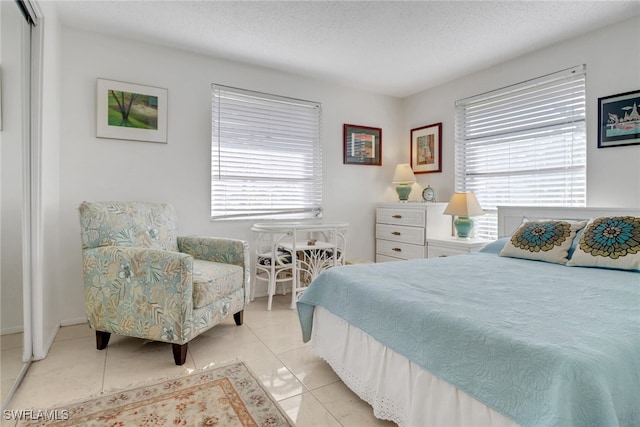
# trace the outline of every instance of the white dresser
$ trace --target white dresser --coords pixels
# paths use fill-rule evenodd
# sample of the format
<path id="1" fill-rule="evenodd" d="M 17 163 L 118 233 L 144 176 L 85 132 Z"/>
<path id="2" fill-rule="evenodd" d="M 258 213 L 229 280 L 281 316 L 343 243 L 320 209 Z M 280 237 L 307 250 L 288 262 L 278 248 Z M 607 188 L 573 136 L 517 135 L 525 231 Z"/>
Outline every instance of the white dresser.
<path id="1" fill-rule="evenodd" d="M 393 261 L 421 258 L 426 258 L 428 254 L 427 238 L 446 237 L 451 235 L 452 228 L 451 216 L 442 214 L 448 203 L 409 203 L 387 203 L 378 205 L 376 212 L 376 262 Z"/>

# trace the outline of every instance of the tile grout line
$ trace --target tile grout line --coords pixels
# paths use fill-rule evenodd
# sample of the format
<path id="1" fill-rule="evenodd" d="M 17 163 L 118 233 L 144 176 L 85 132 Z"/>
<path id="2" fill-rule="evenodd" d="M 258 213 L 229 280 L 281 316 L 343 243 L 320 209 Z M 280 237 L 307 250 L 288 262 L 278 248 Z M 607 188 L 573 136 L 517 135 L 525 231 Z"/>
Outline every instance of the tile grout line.
<path id="1" fill-rule="evenodd" d="M 308 388 L 306 384 L 292 372 L 286 364 L 267 344 L 255 333 L 254 329 L 250 327 L 251 331 L 255 334 L 259 341 L 263 343 L 268 349 L 285 368 L 300 382 L 304 389 L 302 393 L 279 400 L 278 403 L 296 397 L 303 395 L 305 393 L 309 393 L 315 400 L 336 422 L 340 426 L 344 427 L 344 424 L 341 423 L 334 413 L 330 411 L 318 397 L 313 393 L 313 389 Z M 339 378 L 335 382 L 318 387 L 315 389 L 319 389 L 341 381 Z M 287 305 L 284 309 L 290 310 L 289 306 Z M 279 354 L 287 353 L 289 351 L 286 351 Z M 297 310 L 291 310 L 295 312 Z"/>
<path id="2" fill-rule="evenodd" d="M 284 399 L 280 399 L 278 402 L 285 400 L 289 398 L 294 397 L 301 395 L 306 391 L 310 392 L 311 391 L 289 368 L 280 358 L 266 342 L 257 334 L 254 329 L 247 325 L 251 331 L 256 337 L 268 350 L 287 370 L 302 386 L 305 391 L 302 391 L 301 393 L 288 397 Z"/>
<path id="3" fill-rule="evenodd" d="M 101 393 L 99 394 L 104 395 L 105 391 L 106 369 L 108 356 L 109 356 L 109 347 L 107 346 L 104 350 L 106 351 L 104 359 L 103 367 L 102 371 L 102 380 Z"/>

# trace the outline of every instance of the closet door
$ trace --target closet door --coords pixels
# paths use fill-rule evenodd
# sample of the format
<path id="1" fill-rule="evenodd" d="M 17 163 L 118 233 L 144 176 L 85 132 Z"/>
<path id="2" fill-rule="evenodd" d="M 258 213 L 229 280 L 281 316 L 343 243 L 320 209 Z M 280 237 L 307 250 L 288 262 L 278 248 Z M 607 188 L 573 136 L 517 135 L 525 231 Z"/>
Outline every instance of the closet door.
<path id="1" fill-rule="evenodd" d="M 26 370 L 31 359 L 30 306 L 23 296 L 30 291 L 29 239 L 30 213 L 29 207 L 31 194 L 29 181 L 30 145 L 30 66 L 31 26 L 19 2 L 0 1 L 0 197 L 0 368 L 0 400 L 3 410 Z"/>

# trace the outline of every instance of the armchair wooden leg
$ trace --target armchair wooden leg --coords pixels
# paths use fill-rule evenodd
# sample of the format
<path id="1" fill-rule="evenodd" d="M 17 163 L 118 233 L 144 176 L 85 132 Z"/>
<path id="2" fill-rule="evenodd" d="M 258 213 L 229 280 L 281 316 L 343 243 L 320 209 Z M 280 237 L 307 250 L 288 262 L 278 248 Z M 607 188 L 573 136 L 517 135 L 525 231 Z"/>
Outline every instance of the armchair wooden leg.
<path id="1" fill-rule="evenodd" d="M 172 344 L 173 350 L 173 355 L 175 363 L 175 364 L 180 366 L 184 364 L 185 363 L 188 349 L 188 343 L 186 343 L 181 345 L 179 344 Z"/>
<path id="2" fill-rule="evenodd" d="M 235 323 L 239 326 L 243 324 L 243 315 L 244 311 L 242 310 L 232 316 L 234 316 Z"/>
<path id="3" fill-rule="evenodd" d="M 110 339 L 111 333 L 102 331 L 97 331 L 96 329 L 96 346 L 98 350 L 102 350 L 106 348 Z"/>

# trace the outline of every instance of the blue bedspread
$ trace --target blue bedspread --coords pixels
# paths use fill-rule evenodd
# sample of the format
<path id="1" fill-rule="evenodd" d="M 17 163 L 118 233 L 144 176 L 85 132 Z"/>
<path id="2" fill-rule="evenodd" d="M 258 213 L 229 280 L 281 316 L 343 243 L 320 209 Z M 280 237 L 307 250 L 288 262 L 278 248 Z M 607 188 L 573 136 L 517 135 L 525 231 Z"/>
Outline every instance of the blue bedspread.
<path id="1" fill-rule="evenodd" d="M 454 257 L 338 267 L 323 272 L 297 301 L 304 342 L 310 339 L 314 306 L 322 306 L 424 368 L 524 426 L 574 426 L 579 427 L 640 426 L 640 273 L 574 267 L 502 257 L 487 252 Z"/>

